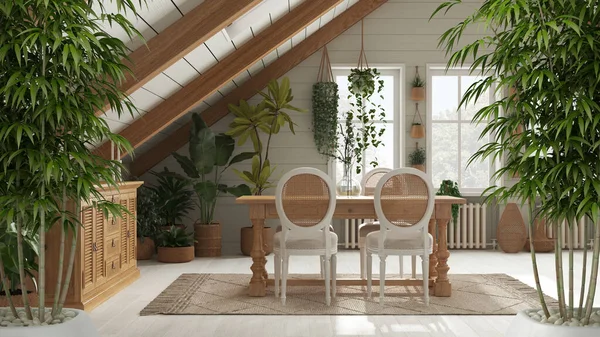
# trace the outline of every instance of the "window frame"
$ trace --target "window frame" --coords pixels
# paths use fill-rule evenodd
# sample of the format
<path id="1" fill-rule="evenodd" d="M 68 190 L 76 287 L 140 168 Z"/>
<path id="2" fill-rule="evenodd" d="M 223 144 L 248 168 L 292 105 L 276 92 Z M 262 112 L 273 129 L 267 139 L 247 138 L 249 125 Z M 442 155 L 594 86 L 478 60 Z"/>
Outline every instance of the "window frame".
<path id="1" fill-rule="evenodd" d="M 448 70 L 446 64 L 427 64 L 426 71 L 426 109 L 426 142 L 427 156 L 426 163 L 428 168 L 427 173 L 430 180 L 432 180 L 433 157 L 432 152 L 433 147 L 432 132 L 434 123 L 432 118 L 433 110 L 432 80 L 433 76 L 459 76 L 458 86 L 459 104 L 462 97 L 460 76 L 476 76 L 478 75 L 469 73 L 470 67 L 470 63 L 461 67 L 454 67 Z M 467 125 L 471 124 L 471 120 L 462 120 L 459 114 L 457 119 L 445 121 L 436 121 L 437 124 L 456 124 L 458 127 L 458 143 L 459 147 L 458 156 L 458 163 L 459 167 L 458 174 L 458 182 L 460 191 L 463 196 L 479 196 L 484 195 L 485 189 L 491 186 L 501 184 L 501 180 L 495 179 L 493 175 L 499 165 L 499 161 L 494 161 L 489 158 L 489 183 L 487 187 L 481 188 L 464 188 L 460 186 L 464 173 L 461 166 L 462 159 L 460 148 L 462 141 L 462 136 L 461 125 L 465 124 Z M 496 91 L 496 85 L 490 86 L 490 102 L 497 100 Z M 492 135 L 489 135 L 488 141 L 492 141 Z M 437 193 L 439 186 L 434 186 Z"/>
<path id="2" fill-rule="evenodd" d="M 402 167 L 404 166 L 405 145 L 405 112 L 406 93 L 405 76 L 405 64 L 397 64 L 383 63 L 381 64 L 371 64 L 371 68 L 376 68 L 384 75 L 392 73 L 395 78 L 394 83 L 396 87 L 394 100 L 393 125 L 391 129 L 395 133 L 393 134 L 394 144 L 394 157 L 393 159 L 394 165 L 391 169 Z M 339 76 L 341 72 L 348 73 L 350 69 L 356 68 L 356 65 L 348 64 L 332 64 L 333 77 Z M 328 174 L 332 179 L 336 179 L 336 160 L 331 157 L 328 161 Z M 363 174 L 371 169 L 368 164 L 365 166 L 365 159 L 363 155 Z M 386 119 L 389 115 L 389 111 L 386 111 Z M 386 128 L 386 132 L 389 132 L 390 128 Z M 385 123 L 389 126 L 391 123 Z"/>

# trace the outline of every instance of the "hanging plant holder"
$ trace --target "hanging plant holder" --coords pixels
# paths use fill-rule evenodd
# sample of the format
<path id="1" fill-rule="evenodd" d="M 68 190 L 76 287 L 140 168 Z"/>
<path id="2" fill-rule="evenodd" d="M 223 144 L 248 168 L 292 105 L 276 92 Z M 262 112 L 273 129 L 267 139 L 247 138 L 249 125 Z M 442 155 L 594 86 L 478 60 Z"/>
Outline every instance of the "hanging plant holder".
<path id="1" fill-rule="evenodd" d="M 411 138 L 421 138 L 425 137 L 425 127 L 424 127 L 422 118 L 419 111 L 418 104 L 417 102 L 416 105 L 416 113 L 413 119 L 410 134 Z"/>
<path id="2" fill-rule="evenodd" d="M 418 66 L 416 66 L 416 75 L 412 83 L 411 96 L 411 100 L 416 101 L 421 101 L 425 100 L 425 83 L 420 77 L 419 73 Z"/>
<path id="3" fill-rule="evenodd" d="M 328 157 L 334 157 L 337 144 L 337 137 L 338 107 L 339 101 L 338 86 L 334 79 L 326 45 L 323 49 L 320 67 L 317 77 L 317 81 L 313 86 L 312 104 L 314 141 L 318 151 L 322 155 Z"/>

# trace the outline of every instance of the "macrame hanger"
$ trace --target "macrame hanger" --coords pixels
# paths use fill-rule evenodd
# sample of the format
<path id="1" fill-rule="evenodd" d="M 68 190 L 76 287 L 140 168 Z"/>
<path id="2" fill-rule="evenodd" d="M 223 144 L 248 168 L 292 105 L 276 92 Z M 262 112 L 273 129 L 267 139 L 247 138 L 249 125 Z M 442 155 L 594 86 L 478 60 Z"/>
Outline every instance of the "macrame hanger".
<path id="1" fill-rule="evenodd" d="M 334 82 L 332 69 L 327 49 L 326 45 L 325 47 L 324 45 L 323 49 L 321 61 L 317 77 L 317 82 Z"/>
<path id="2" fill-rule="evenodd" d="M 423 123 L 422 117 L 421 117 L 419 109 L 419 104 L 420 103 L 416 102 L 416 112 L 413 118 L 412 124 L 415 124 L 415 122 L 417 119 L 418 117 L 418 123 L 422 125 Z"/>
<path id="3" fill-rule="evenodd" d="M 367 68 L 369 67 L 364 47 L 364 20 L 361 20 L 361 48 L 359 56 L 358 64 L 358 68 L 362 70 L 362 69 Z"/>
<path id="4" fill-rule="evenodd" d="M 416 77 L 419 78 L 420 78 L 419 71 L 419 66 L 416 66 Z"/>

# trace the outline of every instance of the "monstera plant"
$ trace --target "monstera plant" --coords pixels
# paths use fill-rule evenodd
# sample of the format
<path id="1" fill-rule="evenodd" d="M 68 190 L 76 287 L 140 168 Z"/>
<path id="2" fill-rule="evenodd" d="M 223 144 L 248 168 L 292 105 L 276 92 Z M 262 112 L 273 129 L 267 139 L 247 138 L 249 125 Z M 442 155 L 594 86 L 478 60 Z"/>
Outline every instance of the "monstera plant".
<path id="1" fill-rule="evenodd" d="M 221 249 L 221 230 L 220 223 L 214 221 L 215 211 L 218 198 L 221 193 L 228 193 L 237 197 L 251 194 L 250 187 L 244 184 L 229 186 L 221 183 L 222 174 L 232 165 L 254 157 L 255 152 L 244 152 L 233 156 L 235 141 L 231 136 L 223 134 L 216 134 L 208 127 L 199 114 L 195 113 L 192 116 L 192 127 L 190 132 L 189 151 L 189 157 L 175 153 L 173 155 L 186 174 L 187 178 L 181 177 L 191 185 L 197 197 L 197 205 L 200 212 L 199 218 L 195 225 L 195 229 L 197 242 L 196 247 L 196 256 L 219 256 Z"/>

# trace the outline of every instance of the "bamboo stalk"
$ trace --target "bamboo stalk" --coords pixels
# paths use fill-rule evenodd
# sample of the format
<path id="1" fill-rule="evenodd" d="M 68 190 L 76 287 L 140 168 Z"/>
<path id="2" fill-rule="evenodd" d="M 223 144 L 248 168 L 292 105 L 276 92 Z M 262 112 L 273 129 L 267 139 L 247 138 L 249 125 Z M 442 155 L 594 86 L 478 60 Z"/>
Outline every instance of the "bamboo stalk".
<path id="1" fill-rule="evenodd" d="M 5 291 L 6 295 L 5 295 L 9 304 L 9 307 L 14 317 L 18 317 L 18 313 L 17 312 L 10 293 L 10 287 L 4 269 L 4 264 L 2 259 L 0 257 L 0 277 L 2 284 L 3 287 Z M 23 294 L 23 297 L 26 297 L 26 294 Z"/>
<path id="2" fill-rule="evenodd" d="M 566 317 L 565 308 L 563 271 L 562 268 L 562 234 L 560 226 L 558 224 L 558 220 L 556 220 L 554 224 L 556 228 L 555 232 L 557 236 L 557 243 L 555 246 L 555 268 L 556 276 L 557 290 L 559 309 L 560 315 L 563 319 Z"/>
<path id="3" fill-rule="evenodd" d="M 45 211 L 44 207 L 40 207 L 40 217 L 39 240 L 39 254 L 38 258 L 39 260 L 38 267 L 39 265 L 38 280 L 39 284 L 38 291 L 39 300 L 38 309 L 38 318 L 41 322 L 45 322 L 45 288 L 46 284 L 45 279 L 45 232 L 46 232 L 45 225 Z M 45 197 L 45 188 L 44 183 L 42 183 L 41 192 L 41 197 L 43 201 Z"/>
<path id="4" fill-rule="evenodd" d="M 25 282 L 24 260 L 23 251 L 23 241 L 22 226 L 21 219 L 17 218 L 16 222 L 17 232 L 17 250 L 19 269 L 19 276 L 20 280 L 21 290 L 24 295 L 22 297 L 27 319 L 33 320 L 31 308 L 27 294 L 27 288 Z"/>
<path id="5" fill-rule="evenodd" d="M 598 275 L 599 260 L 600 252 L 600 222 L 598 222 L 598 219 L 594 219 L 595 227 L 594 244 L 594 248 L 592 260 L 592 270 L 590 276 L 590 282 L 587 299 L 586 305 L 585 322 L 588 323 L 592 312 L 592 310 L 595 294 Z"/>
<path id="6" fill-rule="evenodd" d="M 70 284 L 71 279 L 74 266 L 77 239 L 80 225 L 78 221 L 74 228 L 69 257 L 65 279 L 63 285 L 63 287 L 58 305 L 57 312 L 60 313 L 64 305 Z M 75 209 L 79 212 L 81 205 L 80 201 L 78 199 L 77 204 Z M 54 295 L 58 297 L 58 294 Z"/>
<path id="7" fill-rule="evenodd" d="M 583 304 L 585 296 L 586 275 L 587 273 L 587 264 L 588 244 L 587 246 L 588 239 L 588 235 L 587 222 L 584 222 L 584 246 L 583 257 L 582 278 L 581 276 L 582 282 L 581 287 L 579 307 L 578 313 L 579 313 L 578 317 L 579 319 L 583 318 L 584 314 L 583 309 Z"/>
<path id="8" fill-rule="evenodd" d="M 539 272 L 537 264 L 537 259 L 535 250 L 534 245 L 533 234 L 535 231 L 534 225 L 535 221 L 534 216 L 534 202 L 530 202 L 530 219 L 529 223 L 530 239 L 530 248 L 532 263 L 537 294 L 538 294 L 541 306 L 547 319 L 550 315 L 544 296 L 541 286 L 539 275 Z"/>
<path id="9" fill-rule="evenodd" d="M 66 209 L 67 205 L 66 192 L 66 187 L 63 187 L 62 213 L 61 218 L 61 230 L 60 239 L 59 254 L 57 279 L 56 282 L 53 301 L 53 305 L 51 313 L 53 317 L 58 314 L 57 312 L 60 292 L 62 281 L 63 272 L 64 264 L 65 242 L 65 238 L 66 234 L 65 231 Z"/>
<path id="10" fill-rule="evenodd" d="M 568 274 L 569 280 L 569 304 L 567 314 L 567 318 L 569 319 L 573 318 L 574 300 L 574 260 L 573 249 L 574 243 L 575 227 L 571 220 L 568 220 L 567 224 L 569 227 L 569 276 Z"/>

